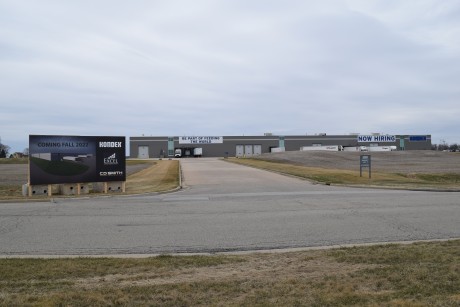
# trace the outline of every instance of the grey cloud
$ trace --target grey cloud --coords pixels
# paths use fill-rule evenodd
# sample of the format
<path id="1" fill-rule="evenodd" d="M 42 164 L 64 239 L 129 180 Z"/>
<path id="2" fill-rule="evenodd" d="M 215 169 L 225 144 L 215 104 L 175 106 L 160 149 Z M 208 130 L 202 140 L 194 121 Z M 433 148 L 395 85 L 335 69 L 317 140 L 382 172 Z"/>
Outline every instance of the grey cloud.
<path id="1" fill-rule="evenodd" d="M 460 115 L 458 83 L 460 66 L 458 53 L 452 52 L 460 47 L 459 39 L 448 40 L 458 29 L 457 15 L 460 5 L 449 0 L 447 7 L 437 1 L 403 4 L 399 2 L 337 1 L 288 1 L 282 2 L 250 1 L 138 1 L 131 3 L 105 1 L 41 2 L 13 2 L 0 4 L 0 98 L 2 110 L 1 139 L 26 144 L 28 133 L 109 134 L 129 135 L 240 134 L 259 134 L 267 131 L 283 134 L 368 132 L 417 133 L 433 133 L 435 138 L 447 138 L 457 126 L 455 119 Z M 423 15 L 422 21 L 418 21 L 413 11 Z"/>

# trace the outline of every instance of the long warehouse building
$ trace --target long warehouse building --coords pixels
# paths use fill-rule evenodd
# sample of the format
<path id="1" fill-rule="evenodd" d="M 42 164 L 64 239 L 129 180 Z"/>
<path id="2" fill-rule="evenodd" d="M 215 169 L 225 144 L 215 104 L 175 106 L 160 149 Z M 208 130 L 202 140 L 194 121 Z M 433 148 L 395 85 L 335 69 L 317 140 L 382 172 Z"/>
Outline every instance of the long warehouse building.
<path id="1" fill-rule="evenodd" d="M 262 136 L 169 136 L 148 136 L 130 137 L 130 158 L 160 158 L 175 157 L 175 152 L 179 151 L 182 157 L 194 156 L 195 149 L 200 149 L 200 156 L 207 157 L 245 157 L 280 151 L 298 151 L 306 147 L 337 146 L 342 150 L 366 150 L 366 148 L 390 147 L 394 150 L 431 150 L 431 135 L 385 135 L 381 134 L 363 135 L 328 135 L 324 134 L 314 135 L 279 136 L 268 134 Z"/>

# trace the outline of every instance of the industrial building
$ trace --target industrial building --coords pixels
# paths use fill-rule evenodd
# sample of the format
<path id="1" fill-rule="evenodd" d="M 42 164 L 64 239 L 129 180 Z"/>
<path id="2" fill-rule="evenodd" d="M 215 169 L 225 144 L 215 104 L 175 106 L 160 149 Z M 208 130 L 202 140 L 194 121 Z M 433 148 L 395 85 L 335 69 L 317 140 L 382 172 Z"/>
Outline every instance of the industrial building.
<path id="1" fill-rule="evenodd" d="M 268 133 L 262 136 L 168 136 L 148 136 L 130 137 L 130 158 L 163 158 L 174 157 L 176 151 L 180 152 L 181 157 L 193 157 L 195 148 L 201 148 L 201 157 L 248 157 L 272 152 L 287 151 L 300 151 L 301 147 L 316 146 L 331 146 L 336 145 L 343 150 L 360 150 L 367 148 L 387 146 L 395 150 L 431 150 L 431 135 L 385 135 L 381 134 L 363 135 L 356 134 L 344 135 L 327 135 L 323 133 L 316 135 L 277 136 Z"/>

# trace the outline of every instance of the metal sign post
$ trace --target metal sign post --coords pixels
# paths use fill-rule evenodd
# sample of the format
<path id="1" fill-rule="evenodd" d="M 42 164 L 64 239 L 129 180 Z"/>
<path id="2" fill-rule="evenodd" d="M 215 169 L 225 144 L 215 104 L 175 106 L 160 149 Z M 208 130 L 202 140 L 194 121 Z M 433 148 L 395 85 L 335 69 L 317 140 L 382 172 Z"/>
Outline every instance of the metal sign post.
<path id="1" fill-rule="evenodd" d="M 360 158 L 360 177 L 362 177 L 362 169 L 367 167 L 368 168 L 369 178 L 370 180 L 371 176 L 371 156 L 369 155 L 361 155 Z"/>

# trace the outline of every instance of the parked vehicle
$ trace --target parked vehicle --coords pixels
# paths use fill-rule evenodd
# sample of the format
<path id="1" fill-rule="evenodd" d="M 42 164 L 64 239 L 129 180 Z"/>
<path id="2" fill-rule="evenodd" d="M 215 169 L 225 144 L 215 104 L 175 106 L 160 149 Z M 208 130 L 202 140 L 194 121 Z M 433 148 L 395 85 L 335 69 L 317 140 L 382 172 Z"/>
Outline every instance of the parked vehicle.
<path id="1" fill-rule="evenodd" d="M 182 156 L 182 150 L 180 149 L 176 149 L 174 155 L 174 157 L 179 158 Z"/>
<path id="2" fill-rule="evenodd" d="M 369 146 L 369 151 L 392 151 L 392 146 L 371 146 L 370 148 Z"/>
<path id="3" fill-rule="evenodd" d="M 344 151 L 368 151 L 367 147 L 365 146 L 346 146 L 345 148 L 344 146 Z"/>
<path id="4" fill-rule="evenodd" d="M 325 146 L 304 146 L 300 148 L 300 151 L 343 151 L 343 146 L 339 145 L 327 145 Z"/>
<path id="5" fill-rule="evenodd" d="M 271 149 L 270 147 L 270 152 L 274 153 L 281 152 L 285 152 L 285 147 L 272 147 Z"/>
<path id="6" fill-rule="evenodd" d="M 194 147 L 193 152 L 194 157 L 202 157 L 203 150 L 201 149 L 203 148 L 195 148 Z"/>

